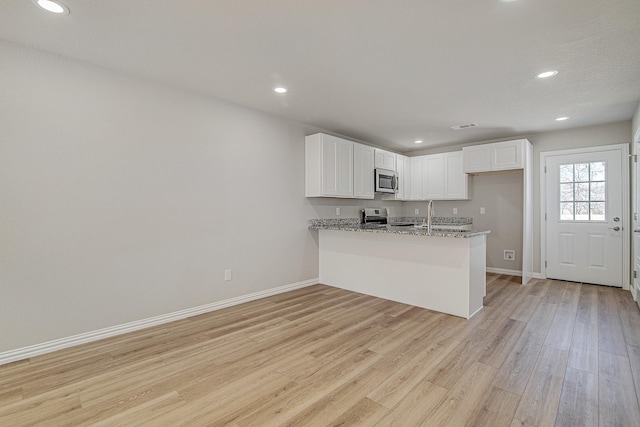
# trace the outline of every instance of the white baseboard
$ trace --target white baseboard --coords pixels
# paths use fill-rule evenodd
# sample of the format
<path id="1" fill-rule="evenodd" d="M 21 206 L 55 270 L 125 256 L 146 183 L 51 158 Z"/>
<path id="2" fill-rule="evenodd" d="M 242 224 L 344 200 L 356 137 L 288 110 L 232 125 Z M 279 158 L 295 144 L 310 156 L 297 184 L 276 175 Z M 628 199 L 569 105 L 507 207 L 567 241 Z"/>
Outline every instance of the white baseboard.
<path id="1" fill-rule="evenodd" d="M 224 300 L 179 311 L 97 330 L 47 342 L 0 353 L 0 365 L 71 347 L 130 332 L 210 312 L 297 289 L 318 284 L 320 278 L 316 278 L 299 282 Z"/>
<path id="2" fill-rule="evenodd" d="M 503 269 L 499 268 L 494 268 L 488 267 L 487 266 L 486 271 L 490 273 L 501 274 L 516 276 L 522 277 L 522 271 L 518 270 Z M 542 279 L 542 275 L 539 273 L 531 273 L 530 276 L 531 277 L 535 279 Z"/>
<path id="3" fill-rule="evenodd" d="M 522 276 L 522 271 L 516 270 L 505 269 L 499 268 L 495 268 L 487 267 L 486 270 L 489 273 L 502 274 L 514 276 Z"/>

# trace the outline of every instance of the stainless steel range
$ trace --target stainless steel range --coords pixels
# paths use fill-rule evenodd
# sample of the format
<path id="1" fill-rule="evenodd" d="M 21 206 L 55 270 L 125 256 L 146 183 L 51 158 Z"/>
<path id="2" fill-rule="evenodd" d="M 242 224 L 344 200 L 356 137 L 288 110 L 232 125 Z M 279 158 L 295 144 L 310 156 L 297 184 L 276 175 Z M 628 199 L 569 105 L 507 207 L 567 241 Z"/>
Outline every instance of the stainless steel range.
<path id="1" fill-rule="evenodd" d="M 388 223 L 388 212 L 387 208 L 366 208 L 361 211 L 361 223 L 366 226 L 377 227 L 386 226 Z"/>

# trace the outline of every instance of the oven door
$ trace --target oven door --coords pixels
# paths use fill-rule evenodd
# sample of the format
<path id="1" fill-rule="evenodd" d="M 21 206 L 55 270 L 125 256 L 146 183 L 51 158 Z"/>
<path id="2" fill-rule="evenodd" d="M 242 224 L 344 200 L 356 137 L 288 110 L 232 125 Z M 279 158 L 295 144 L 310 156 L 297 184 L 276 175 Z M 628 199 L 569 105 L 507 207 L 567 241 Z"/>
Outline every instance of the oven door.
<path id="1" fill-rule="evenodd" d="M 398 190 L 397 185 L 397 181 L 396 176 L 394 171 L 383 169 L 375 169 L 375 191 L 378 193 L 396 193 Z"/>

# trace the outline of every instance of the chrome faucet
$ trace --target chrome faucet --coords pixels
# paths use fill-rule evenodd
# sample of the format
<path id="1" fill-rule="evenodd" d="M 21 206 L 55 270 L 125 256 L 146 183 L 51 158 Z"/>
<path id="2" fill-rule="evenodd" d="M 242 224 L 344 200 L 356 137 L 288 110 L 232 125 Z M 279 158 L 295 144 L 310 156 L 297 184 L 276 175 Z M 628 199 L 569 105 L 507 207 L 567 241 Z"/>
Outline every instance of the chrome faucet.
<path id="1" fill-rule="evenodd" d="M 427 229 L 428 233 L 432 233 L 432 218 L 435 212 L 434 209 L 433 204 L 433 200 L 429 200 L 427 208 Z"/>

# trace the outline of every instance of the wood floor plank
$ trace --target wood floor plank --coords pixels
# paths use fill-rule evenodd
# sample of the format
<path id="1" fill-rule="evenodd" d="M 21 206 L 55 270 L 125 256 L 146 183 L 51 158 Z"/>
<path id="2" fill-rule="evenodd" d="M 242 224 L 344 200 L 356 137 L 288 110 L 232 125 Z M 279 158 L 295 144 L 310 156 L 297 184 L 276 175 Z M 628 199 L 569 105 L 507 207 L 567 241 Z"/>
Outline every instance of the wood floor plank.
<path id="1" fill-rule="evenodd" d="M 598 414 L 598 375 L 596 374 L 575 369 L 569 367 L 566 371 L 555 426 L 559 427 L 570 426 L 598 427 L 599 423 Z"/>
<path id="2" fill-rule="evenodd" d="M 301 411 L 285 421 L 284 425 L 291 426 L 324 426 L 327 421 L 332 419 L 334 414 L 339 414 L 345 412 L 366 396 L 377 384 L 385 379 L 387 374 L 379 371 L 374 368 L 369 368 L 355 378 L 326 395 L 312 403 Z"/>
<path id="3" fill-rule="evenodd" d="M 483 400 L 475 409 L 467 421 L 466 427 L 509 427 L 522 397 L 520 396 L 492 386 L 486 394 Z"/>
<path id="4" fill-rule="evenodd" d="M 601 351 L 599 357 L 599 421 L 601 426 L 640 426 L 640 410 L 632 375 L 629 358 Z"/>
<path id="5" fill-rule="evenodd" d="M 518 320 L 524 322 L 528 322 L 531 318 L 535 312 L 542 299 L 540 296 L 534 295 L 524 295 L 523 299 L 510 316 L 511 319 Z"/>
<path id="6" fill-rule="evenodd" d="M 419 426 L 431 412 L 443 402 L 447 393 L 446 389 L 435 385 L 423 379 L 374 426 L 379 427 L 383 427 L 393 426 L 397 427 L 404 426 Z"/>
<path id="7" fill-rule="evenodd" d="M 450 426 L 452 427 L 463 426 L 470 421 L 474 411 L 481 403 L 487 391 L 491 386 L 491 382 L 495 374 L 496 370 L 489 366 L 475 361 L 463 374 L 458 381 L 447 393 L 443 402 L 422 422 L 421 426 Z"/>
<path id="8" fill-rule="evenodd" d="M 630 363 L 633 379 L 635 385 L 636 395 L 638 402 L 639 407 L 640 405 L 640 347 L 632 346 L 628 346 L 628 351 Z"/>
<path id="9" fill-rule="evenodd" d="M 507 318 L 503 322 L 500 329 L 490 335 L 485 342 L 481 353 L 479 357 L 478 361 L 494 367 L 494 368 L 499 369 L 507 358 L 511 353 L 513 348 L 516 344 L 525 328 L 526 324 L 519 321 Z"/>
<path id="10" fill-rule="evenodd" d="M 372 392 L 368 394 L 368 397 L 380 404 L 390 409 L 399 403 L 416 386 L 424 380 L 424 378 L 429 371 L 430 367 L 435 366 L 450 356 L 454 350 L 460 343 L 459 341 L 451 340 L 441 345 L 438 343 L 433 343 L 424 350 L 416 354 L 412 359 L 399 364 L 394 363 L 397 359 L 392 358 L 389 363 L 389 358 L 384 359 L 375 366 L 381 369 L 385 369 L 392 372 L 387 379 L 379 384 Z"/>
<path id="11" fill-rule="evenodd" d="M 626 290 L 536 278 L 523 287 L 517 277 L 489 273 L 484 309 L 469 320 L 323 285 L 316 285 L 177 321 L 0 366 L 0 426 L 139 425 L 240 426 L 321 425 L 465 425 L 469 426 L 580 425 L 640 425 L 640 312 Z"/>
<path id="12" fill-rule="evenodd" d="M 452 357 L 446 358 L 441 362 L 426 376 L 426 380 L 445 389 L 450 389 L 471 366 L 480 359 L 484 348 L 484 344 L 491 336 L 487 331 L 478 330 L 477 334 L 466 341 L 461 343 L 452 351 Z"/>
<path id="13" fill-rule="evenodd" d="M 598 287 L 598 326 L 599 350 L 622 356 L 627 357 L 627 351 L 626 344 L 619 315 L 619 307 L 614 293 L 616 290 L 603 287 Z"/>
<path id="14" fill-rule="evenodd" d="M 576 322 L 571 343 L 568 366 L 572 368 L 590 372 L 596 374 L 598 373 L 598 356 L 599 352 L 598 343 L 598 334 L 597 323 L 590 323 Z"/>
<path id="15" fill-rule="evenodd" d="M 543 346 L 544 336 L 536 333 L 525 330 L 520 337 L 513 350 L 494 378 L 493 385 L 504 390 L 519 395 L 523 394 L 530 376 L 534 369 L 537 360 Z"/>
<path id="16" fill-rule="evenodd" d="M 527 425 L 547 426 L 554 425 L 560 400 L 569 352 L 543 346 L 533 371 L 530 377 L 517 410 L 514 418 Z"/>
<path id="17" fill-rule="evenodd" d="M 547 334 L 555 316 L 557 309 L 557 304 L 553 302 L 549 302 L 543 299 L 538 306 L 528 323 L 526 328 L 528 331 L 535 332 L 546 337 Z"/>
<path id="18" fill-rule="evenodd" d="M 327 426 L 336 427 L 359 426 L 370 426 L 374 424 L 382 418 L 388 411 L 389 409 L 365 397 L 360 400 L 353 406 L 332 421 L 326 424 Z"/>
<path id="19" fill-rule="evenodd" d="M 597 324 L 598 318 L 597 314 L 598 302 L 598 287 L 591 285 L 585 285 L 580 288 L 580 296 L 578 301 L 578 305 L 576 317 L 577 322 Z"/>

